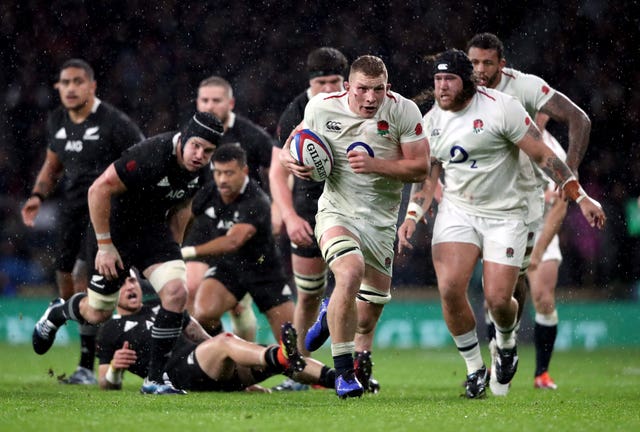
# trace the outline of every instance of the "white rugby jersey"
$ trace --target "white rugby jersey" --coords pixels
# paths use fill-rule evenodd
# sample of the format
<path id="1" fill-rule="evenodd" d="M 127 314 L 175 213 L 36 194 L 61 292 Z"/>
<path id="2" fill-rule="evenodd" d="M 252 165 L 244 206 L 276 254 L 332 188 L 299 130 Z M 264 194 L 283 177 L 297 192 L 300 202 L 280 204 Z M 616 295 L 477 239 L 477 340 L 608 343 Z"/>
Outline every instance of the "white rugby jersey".
<path id="1" fill-rule="evenodd" d="M 500 82 L 495 89 L 512 96 L 518 99 L 533 120 L 542 106 L 547 103 L 555 93 L 555 90 L 548 85 L 543 79 L 535 75 L 528 74 L 509 68 L 503 68 Z"/>
<path id="2" fill-rule="evenodd" d="M 431 157 L 440 161 L 445 172 L 445 184 L 442 197 L 449 200 L 470 214 L 486 217 L 497 218 L 521 219 L 527 217 L 527 194 L 535 185 L 532 167 L 519 164 L 520 150 L 515 143 L 521 140 L 526 133 L 532 120 L 523 107 L 516 99 L 503 93 L 480 86 L 470 102 L 463 110 L 456 112 L 441 110 L 437 104 L 424 116 L 426 132 L 431 148 Z"/>
<path id="3" fill-rule="evenodd" d="M 334 156 L 334 167 L 325 184 L 323 193 L 318 202 L 318 211 L 333 211 L 358 219 L 365 219 L 371 224 L 377 226 L 395 226 L 400 203 L 403 183 L 377 174 L 356 174 L 348 163 L 347 152 L 353 149 L 369 153 L 373 157 L 389 160 L 400 159 L 402 155 L 400 144 L 416 141 L 425 137 L 420 111 L 415 103 L 394 92 L 388 91 L 374 118 L 366 119 L 352 112 L 348 105 L 348 93 L 343 91 L 329 94 L 321 93 L 310 100 L 306 106 L 304 120 L 305 126 L 321 134 L 331 148 Z"/>

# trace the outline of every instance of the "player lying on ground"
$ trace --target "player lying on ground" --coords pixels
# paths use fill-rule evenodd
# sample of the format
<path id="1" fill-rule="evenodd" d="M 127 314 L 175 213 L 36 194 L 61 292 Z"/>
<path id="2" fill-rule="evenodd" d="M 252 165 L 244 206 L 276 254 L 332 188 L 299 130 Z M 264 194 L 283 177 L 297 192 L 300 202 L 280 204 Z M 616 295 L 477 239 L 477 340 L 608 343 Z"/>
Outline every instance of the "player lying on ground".
<path id="1" fill-rule="evenodd" d="M 282 326 L 280 345 L 262 346 L 239 338 L 227 332 L 211 338 L 194 319 L 185 319 L 183 331 L 166 365 L 165 377 L 181 389 L 197 391 L 237 391 L 248 389 L 269 391 L 254 385 L 276 374 L 284 374 L 304 383 L 321 385 L 333 389 L 336 371 L 315 360 L 302 358 L 296 347 L 297 334 L 290 322 Z M 100 387 L 104 389 L 121 389 L 124 371 L 128 370 L 141 377 L 147 376 L 148 359 L 151 340 L 151 324 L 155 317 L 155 309 L 142 304 L 142 289 L 133 272 L 121 288 L 117 306 L 118 314 L 102 325 L 98 336 L 99 378 Z"/>

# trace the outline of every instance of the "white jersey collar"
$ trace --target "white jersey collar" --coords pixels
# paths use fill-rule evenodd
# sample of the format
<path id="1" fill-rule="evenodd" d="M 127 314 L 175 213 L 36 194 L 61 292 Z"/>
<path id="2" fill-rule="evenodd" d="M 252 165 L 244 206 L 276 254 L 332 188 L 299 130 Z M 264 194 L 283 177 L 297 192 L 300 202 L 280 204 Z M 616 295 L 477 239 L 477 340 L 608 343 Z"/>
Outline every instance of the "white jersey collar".
<path id="1" fill-rule="evenodd" d="M 91 109 L 92 114 L 93 113 L 97 113 L 96 112 L 98 108 L 101 103 L 101 101 L 99 98 L 95 97 L 94 99 L 94 103 Z"/>
<path id="2" fill-rule="evenodd" d="M 228 116 L 227 125 L 227 129 L 231 129 L 233 128 L 235 124 L 236 116 L 234 112 L 232 111 L 231 111 Z"/>

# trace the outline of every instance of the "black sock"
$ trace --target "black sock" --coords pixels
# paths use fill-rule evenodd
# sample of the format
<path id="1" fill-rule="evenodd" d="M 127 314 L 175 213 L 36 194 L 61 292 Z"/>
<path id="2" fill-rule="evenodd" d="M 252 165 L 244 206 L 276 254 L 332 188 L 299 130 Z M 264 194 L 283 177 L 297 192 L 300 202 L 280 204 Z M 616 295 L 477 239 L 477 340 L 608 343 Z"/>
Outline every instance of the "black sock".
<path id="1" fill-rule="evenodd" d="M 265 355 L 265 360 L 267 364 L 267 371 L 271 372 L 274 374 L 279 374 L 283 372 L 284 368 L 278 361 L 277 355 L 279 347 L 277 346 L 268 346 Z"/>
<path id="2" fill-rule="evenodd" d="M 151 357 L 148 370 L 148 378 L 153 381 L 158 382 L 163 382 L 162 376 L 164 372 L 164 368 L 169 355 L 182 331 L 183 313 L 169 311 L 161 307 L 157 314 L 154 324 L 152 328 L 151 351 Z"/>
<path id="3" fill-rule="evenodd" d="M 490 341 L 496 337 L 496 332 L 495 325 L 493 322 L 489 322 L 487 325 L 487 337 L 488 341 Z"/>
<path id="4" fill-rule="evenodd" d="M 354 366 L 354 359 L 352 354 L 344 354 L 333 357 L 335 369 L 337 375 L 342 375 L 348 372 L 353 370 Z"/>
<path id="5" fill-rule="evenodd" d="M 321 374 L 317 384 L 319 384 L 326 388 L 332 389 L 335 388 L 336 370 L 327 366 L 323 366 L 321 370 Z"/>
<path id="6" fill-rule="evenodd" d="M 85 293 L 76 293 L 60 307 L 53 308 L 49 316 L 49 320 L 58 327 L 66 323 L 67 320 L 72 320 L 82 324 L 86 324 L 86 322 L 80 313 L 80 301 L 88 295 Z"/>
<path id="7" fill-rule="evenodd" d="M 557 325 L 549 326 L 545 326 L 535 322 L 534 331 L 534 339 L 536 354 L 536 364 L 535 377 L 547 371 L 548 369 L 554 346 L 557 334 Z"/>
<path id="8" fill-rule="evenodd" d="M 79 325 L 79 330 L 81 346 L 81 353 L 79 365 L 80 366 L 90 370 L 94 370 L 96 346 L 96 337 L 98 326 L 89 324 Z"/>

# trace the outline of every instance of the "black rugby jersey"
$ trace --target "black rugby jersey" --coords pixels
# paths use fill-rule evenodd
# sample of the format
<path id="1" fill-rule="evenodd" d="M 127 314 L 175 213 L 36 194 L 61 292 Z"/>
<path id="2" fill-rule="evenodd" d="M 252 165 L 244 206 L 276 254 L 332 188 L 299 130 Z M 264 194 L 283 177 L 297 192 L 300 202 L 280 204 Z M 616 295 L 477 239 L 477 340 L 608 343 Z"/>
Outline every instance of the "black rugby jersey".
<path id="1" fill-rule="evenodd" d="M 226 235 L 227 231 L 236 223 L 245 223 L 253 225 L 256 229 L 255 235 L 246 242 L 237 252 L 215 257 L 206 257 L 209 266 L 214 266 L 222 261 L 237 269 L 239 273 L 248 280 L 273 280 L 283 277 L 282 263 L 272 232 L 270 206 L 269 198 L 254 180 L 250 180 L 246 185 L 244 190 L 233 203 L 226 204 L 222 201 L 215 183 L 208 184 L 197 194 L 193 201 L 192 210 L 196 218 L 184 244 L 189 245 L 201 244 L 218 237 Z"/>
<path id="2" fill-rule="evenodd" d="M 170 209 L 192 198 L 205 183 L 212 181 L 210 163 L 195 172 L 190 172 L 179 166 L 176 151 L 178 134 L 174 132 L 168 132 L 150 138 L 137 144 L 126 151 L 114 164 L 118 175 L 127 188 L 125 193 L 113 197 L 112 204 L 111 220 L 118 226 L 125 225 L 131 227 L 163 223 L 167 221 Z"/>
<path id="3" fill-rule="evenodd" d="M 249 168 L 249 176 L 257 182 L 263 190 L 268 191 L 268 185 L 264 184 L 263 180 L 260 174 L 261 169 L 268 169 L 270 166 L 272 149 L 274 142 L 272 138 L 260 127 L 248 119 L 235 113 L 233 124 L 224 134 L 221 139 L 220 145 L 227 144 L 235 144 L 244 149 L 247 155 L 247 164 Z"/>
<path id="4" fill-rule="evenodd" d="M 305 181 L 294 176 L 294 184 L 292 193 L 294 208 L 298 214 L 304 217 L 307 214 L 315 215 L 317 211 L 317 202 L 323 191 L 324 182 Z M 297 96 L 287 107 L 281 116 L 277 127 L 278 139 L 278 146 L 282 148 L 291 132 L 304 118 L 305 107 L 309 100 L 307 90 Z"/>
<path id="5" fill-rule="evenodd" d="M 129 348 L 136 351 L 137 358 L 135 363 L 128 368 L 129 371 L 143 378 L 147 376 L 151 345 L 151 331 L 159 306 L 152 308 L 144 304 L 141 310 L 133 314 L 124 316 L 115 315 L 100 326 L 96 341 L 96 352 L 100 364 L 110 364 L 116 350 L 121 349 L 125 341 L 129 343 Z M 174 351 L 185 344 L 193 344 L 182 333 L 175 346 Z M 189 324 L 190 320 L 189 316 L 185 311 L 183 322 L 183 328 Z"/>
<path id="6" fill-rule="evenodd" d="M 103 171 L 128 148 L 145 138 L 138 127 L 127 115 L 111 105 L 96 98 L 92 111 L 82 123 L 76 124 L 70 118 L 67 110 L 61 106 L 52 112 L 47 119 L 48 148 L 55 153 L 63 165 L 64 169 L 64 186 L 65 206 L 72 207 L 79 207 L 86 206 L 88 188 Z"/>

